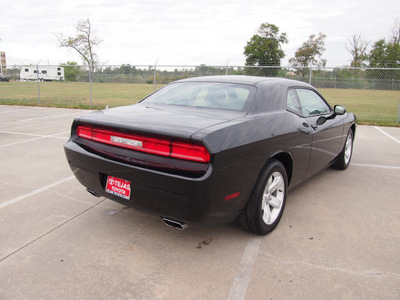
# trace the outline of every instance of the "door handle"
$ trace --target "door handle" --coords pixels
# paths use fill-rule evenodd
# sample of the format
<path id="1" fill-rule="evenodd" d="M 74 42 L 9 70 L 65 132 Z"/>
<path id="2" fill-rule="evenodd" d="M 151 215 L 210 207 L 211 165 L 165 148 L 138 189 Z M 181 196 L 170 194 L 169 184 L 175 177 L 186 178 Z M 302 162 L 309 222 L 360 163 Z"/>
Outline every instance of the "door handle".
<path id="1" fill-rule="evenodd" d="M 310 133 L 309 126 L 309 124 L 305 122 L 302 123 L 303 127 L 301 127 L 300 126 L 299 131 L 303 133 L 308 134 Z"/>

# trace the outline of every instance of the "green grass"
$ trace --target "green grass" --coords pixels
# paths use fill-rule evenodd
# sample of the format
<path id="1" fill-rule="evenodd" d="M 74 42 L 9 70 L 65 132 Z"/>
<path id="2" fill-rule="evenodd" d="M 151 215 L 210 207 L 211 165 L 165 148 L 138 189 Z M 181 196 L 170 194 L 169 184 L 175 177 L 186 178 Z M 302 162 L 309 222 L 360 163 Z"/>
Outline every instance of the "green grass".
<path id="1" fill-rule="evenodd" d="M 332 107 L 336 104 L 340 104 L 346 107 L 347 110 L 355 113 L 359 124 L 364 124 L 386 126 L 400 126 L 396 123 L 400 102 L 400 91 L 363 90 L 345 89 L 319 89 L 321 93 L 325 97 Z"/>
<path id="2" fill-rule="evenodd" d="M 90 91 L 88 83 L 76 82 L 41 82 L 39 85 L 40 101 L 40 106 L 72 108 L 90 108 Z M 103 109 L 108 105 L 112 107 L 132 104 L 137 102 L 154 91 L 154 85 L 146 84 L 101 83 L 92 83 L 92 108 L 97 109 Z M 36 82 L 0 82 L 0 104 L 13 105 L 38 105 L 38 91 Z M 157 88 L 161 88 L 158 84 Z"/>
<path id="3" fill-rule="evenodd" d="M 343 89 L 320 89 L 320 91 L 332 106 L 339 104 L 346 106 L 347 110 L 355 113 L 360 124 L 369 124 L 387 126 L 400 126 L 396 123 L 400 100 L 400 91 L 361 90 Z M 132 104 L 137 102 L 154 91 L 154 84 L 97 83 L 92 83 L 92 109 L 102 109 L 107 106 L 112 107 Z M 89 84 L 80 82 L 41 82 L 39 86 L 40 90 L 40 106 L 74 108 L 90 108 L 90 97 Z M 0 82 L 0 104 L 11 105 L 25 105 L 38 106 L 37 82 L 19 82 L 13 81 L 11 82 Z M 158 89 L 162 85 L 157 85 Z"/>

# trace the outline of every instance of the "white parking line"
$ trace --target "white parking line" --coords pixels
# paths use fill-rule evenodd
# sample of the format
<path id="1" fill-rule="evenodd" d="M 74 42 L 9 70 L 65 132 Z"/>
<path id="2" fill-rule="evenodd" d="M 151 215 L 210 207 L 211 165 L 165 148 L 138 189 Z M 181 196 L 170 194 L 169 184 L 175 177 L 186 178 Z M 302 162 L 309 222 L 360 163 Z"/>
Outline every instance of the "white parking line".
<path id="1" fill-rule="evenodd" d="M 378 127 L 374 127 L 374 128 L 391 139 L 400 144 L 400 140 L 397 139 L 384 131 L 382 129 Z"/>
<path id="2" fill-rule="evenodd" d="M 393 166 L 379 165 L 365 164 L 355 163 L 351 163 L 351 166 L 367 167 L 376 168 L 393 169 L 395 169 L 400 170 L 400 167 L 398 166 Z"/>
<path id="3" fill-rule="evenodd" d="M 76 112 L 74 113 L 64 114 L 60 115 L 50 116 L 41 117 L 26 119 L 21 119 L 12 121 L 0 122 L 0 125 L 7 124 L 17 123 L 24 122 L 32 121 L 46 119 L 51 119 L 63 117 L 72 115 L 76 115 L 83 114 L 80 112 Z"/>
<path id="4" fill-rule="evenodd" d="M 24 111 L 28 109 L 17 109 L 19 110 L 14 110 L 0 111 L 0 114 L 4 113 L 17 112 Z"/>
<path id="5" fill-rule="evenodd" d="M 36 138 L 34 138 L 17 142 L 7 144 L 3 145 L 0 145 L 0 148 L 16 145 L 29 142 L 38 140 L 46 138 L 53 138 L 67 140 L 69 139 L 66 137 L 59 137 L 56 135 L 66 134 L 64 133 L 69 133 L 69 131 L 59 133 L 50 135 L 40 135 L 25 133 L 10 132 L 4 131 L 0 131 L 0 133 L 13 134 L 19 135 L 36 136 Z"/>
<path id="6" fill-rule="evenodd" d="M 247 291 L 248 285 L 250 281 L 254 266 L 258 253 L 259 246 L 261 241 L 261 237 L 250 236 L 247 245 L 243 254 L 239 270 L 234 280 L 229 293 L 228 300 L 244 299 Z"/>
<path id="7" fill-rule="evenodd" d="M 27 198 L 42 192 L 56 186 L 74 178 L 76 177 L 74 176 L 73 175 L 68 177 L 48 185 L 40 188 L 31 192 L 12 199 L 0 204 L 0 209 L 16 203 Z"/>
<path id="8" fill-rule="evenodd" d="M 30 133 L 17 132 L 7 131 L 1 131 L 0 129 L 0 133 L 11 134 L 18 135 L 22 135 L 38 137 L 50 137 L 66 139 L 63 137 L 57 137 L 57 135 L 66 134 L 64 133 L 68 133 L 71 131 L 65 131 L 63 132 L 50 135 L 42 135 Z"/>

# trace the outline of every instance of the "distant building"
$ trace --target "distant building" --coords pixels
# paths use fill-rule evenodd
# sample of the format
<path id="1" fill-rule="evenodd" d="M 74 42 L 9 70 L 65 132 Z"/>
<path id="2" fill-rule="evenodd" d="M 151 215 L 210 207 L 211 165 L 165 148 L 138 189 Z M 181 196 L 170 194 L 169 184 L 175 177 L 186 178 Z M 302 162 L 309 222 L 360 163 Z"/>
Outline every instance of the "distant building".
<path id="1" fill-rule="evenodd" d="M 0 52 L 1 63 L 0 64 L 0 73 L 5 74 L 7 73 L 6 55 L 6 53 L 4 52 Z"/>

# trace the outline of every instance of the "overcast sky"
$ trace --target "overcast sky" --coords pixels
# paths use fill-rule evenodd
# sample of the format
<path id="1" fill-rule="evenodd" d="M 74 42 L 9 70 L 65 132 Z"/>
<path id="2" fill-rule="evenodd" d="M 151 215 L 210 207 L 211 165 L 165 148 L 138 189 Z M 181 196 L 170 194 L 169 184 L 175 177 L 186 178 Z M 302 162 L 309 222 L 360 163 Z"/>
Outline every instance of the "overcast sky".
<path id="1" fill-rule="evenodd" d="M 267 22 L 277 25 L 282 33 L 286 31 L 289 43 L 283 46 L 286 56 L 283 63 L 287 63 L 299 46 L 312 34 L 326 33 L 326 50 L 323 56 L 327 59 L 327 66 L 336 66 L 349 65 L 351 56 L 344 47 L 353 33 L 362 33 L 364 38 L 373 42 L 381 38 L 389 38 L 395 19 L 400 17 L 400 0 L 302 0 L 194 0 L 156 0 L 116 0 L 112 1 L 98 0 L 70 0 L 66 1 L 50 0 L 1 0 L 0 25 L 0 51 L 6 51 L 8 65 L 18 64 L 56 64 L 74 61 L 81 63 L 80 56 L 73 50 L 58 47 L 56 35 L 61 33 L 66 37 L 75 35 L 75 26 L 80 20 L 89 18 L 97 36 L 104 40 L 96 51 L 102 64 L 114 64 L 152 65 L 158 60 L 158 65 L 196 65 L 200 64 L 215 65 L 242 65 L 245 60 L 243 53 L 246 43 L 256 32 L 261 23 Z"/>

